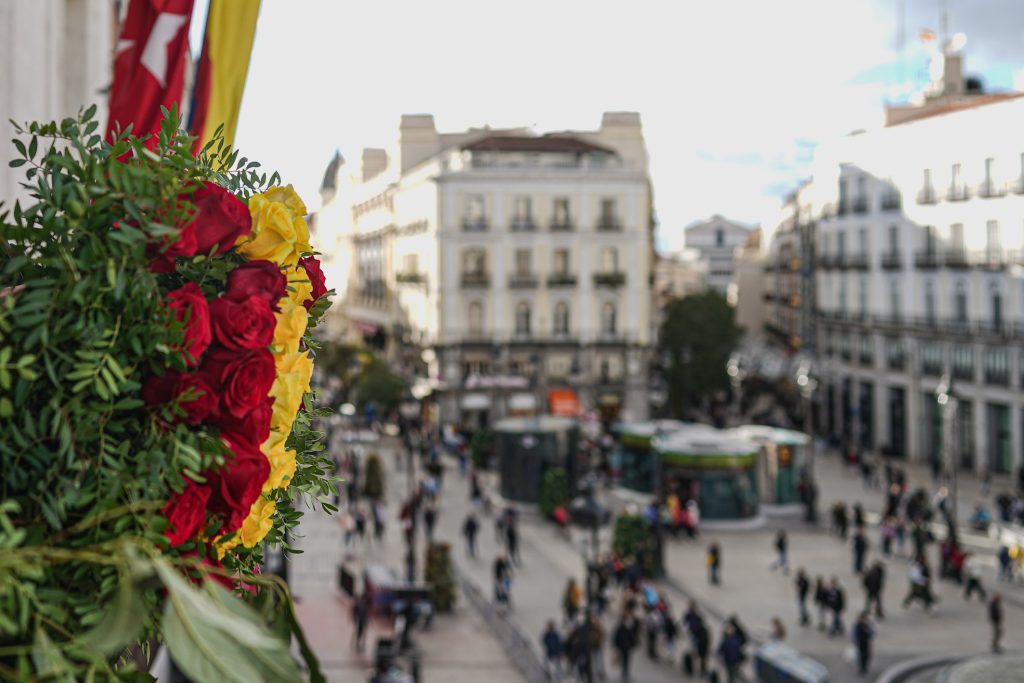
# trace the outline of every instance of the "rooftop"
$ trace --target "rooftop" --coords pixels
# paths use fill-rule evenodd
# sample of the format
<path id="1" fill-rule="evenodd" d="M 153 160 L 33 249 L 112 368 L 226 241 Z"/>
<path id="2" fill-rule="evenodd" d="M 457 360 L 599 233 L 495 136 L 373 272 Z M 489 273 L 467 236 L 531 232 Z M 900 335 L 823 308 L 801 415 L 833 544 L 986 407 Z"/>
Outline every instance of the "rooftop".
<path id="1" fill-rule="evenodd" d="M 917 107 L 891 108 L 887 111 L 888 115 L 896 114 L 896 120 L 890 120 L 886 127 L 891 127 L 936 116 L 975 108 L 987 105 L 1016 99 L 1024 95 L 1024 93 L 988 93 L 936 104 Z"/>
<path id="2" fill-rule="evenodd" d="M 588 142 L 574 136 L 558 135 L 532 136 L 504 135 L 491 135 L 463 145 L 461 149 L 467 151 L 526 152 L 585 153 L 596 152 L 610 154 L 617 153 L 610 148 Z"/>

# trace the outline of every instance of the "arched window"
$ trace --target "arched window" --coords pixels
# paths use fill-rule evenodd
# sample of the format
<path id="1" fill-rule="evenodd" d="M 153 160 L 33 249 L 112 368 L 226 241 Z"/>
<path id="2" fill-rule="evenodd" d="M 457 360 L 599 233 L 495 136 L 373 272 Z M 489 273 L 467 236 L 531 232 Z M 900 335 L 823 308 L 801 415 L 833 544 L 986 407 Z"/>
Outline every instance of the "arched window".
<path id="1" fill-rule="evenodd" d="M 518 336 L 528 336 L 530 333 L 530 307 L 526 302 L 522 302 L 517 305 L 515 316 L 515 334 Z"/>
<path id="2" fill-rule="evenodd" d="M 470 335 L 478 336 L 482 334 L 483 330 L 483 310 L 482 305 L 478 302 L 471 302 L 468 308 L 468 326 Z"/>
<path id="3" fill-rule="evenodd" d="M 554 335 L 568 335 L 569 331 L 569 308 L 567 304 L 563 302 L 556 303 L 554 311 Z"/>
<path id="4" fill-rule="evenodd" d="M 601 331 L 603 335 L 612 336 L 616 335 L 617 323 L 617 314 L 615 305 L 609 302 L 604 304 L 601 313 Z"/>

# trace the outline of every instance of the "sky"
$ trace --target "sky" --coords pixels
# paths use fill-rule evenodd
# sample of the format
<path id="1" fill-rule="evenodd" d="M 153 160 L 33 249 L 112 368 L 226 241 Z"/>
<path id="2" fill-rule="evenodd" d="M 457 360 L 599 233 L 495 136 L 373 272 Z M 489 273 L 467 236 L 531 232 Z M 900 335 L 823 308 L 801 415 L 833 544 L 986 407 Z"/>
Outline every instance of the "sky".
<path id="1" fill-rule="evenodd" d="M 263 0 L 236 141 L 243 154 L 277 171 L 315 208 L 325 167 L 337 149 L 356 168 L 362 147 L 387 147 L 395 141 L 401 113 L 432 113 L 440 131 L 460 131 L 472 126 L 530 126 L 536 131 L 599 128 L 602 111 L 640 111 L 649 154 L 660 250 L 680 249 L 686 225 L 716 213 L 756 225 L 776 213 L 782 196 L 807 175 L 817 142 L 880 124 L 885 101 L 901 101 L 926 81 L 930 44 L 919 39 L 922 28 L 941 34 L 944 6 L 952 33 L 966 34 L 966 73 L 981 75 L 989 89 L 1024 88 L 1024 0 L 634 0 L 628 3 L 599 0 L 522 0 L 512 3 L 448 0 L 419 1 Z M 200 45 L 206 0 L 197 0 L 192 33 L 193 47 Z"/>

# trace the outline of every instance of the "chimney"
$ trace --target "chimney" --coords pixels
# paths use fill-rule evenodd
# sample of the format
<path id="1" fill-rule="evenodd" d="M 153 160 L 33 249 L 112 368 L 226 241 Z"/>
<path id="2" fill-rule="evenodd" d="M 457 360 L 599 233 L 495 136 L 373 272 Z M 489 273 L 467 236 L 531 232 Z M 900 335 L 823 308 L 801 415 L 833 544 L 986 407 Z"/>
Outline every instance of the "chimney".
<path id="1" fill-rule="evenodd" d="M 406 114 L 401 117 L 399 136 L 399 152 L 400 170 L 403 174 L 409 169 L 436 154 L 440 151 L 440 140 L 435 124 L 433 116 L 429 114 Z"/>
<path id="2" fill-rule="evenodd" d="M 646 170 L 648 166 L 648 158 L 643 136 L 640 114 L 636 112 L 605 112 L 602 117 L 601 127 L 598 132 L 597 141 L 617 151 L 627 165 L 631 167 Z"/>
<path id="3" fill-rule="evenodd" d="M 362 182 L 366 182 L 378 175 L 387 168 L 388 158 L 385 150 L 377 148 L 364 148 L 362 152 L 361 165 L 361 174 Z"/>

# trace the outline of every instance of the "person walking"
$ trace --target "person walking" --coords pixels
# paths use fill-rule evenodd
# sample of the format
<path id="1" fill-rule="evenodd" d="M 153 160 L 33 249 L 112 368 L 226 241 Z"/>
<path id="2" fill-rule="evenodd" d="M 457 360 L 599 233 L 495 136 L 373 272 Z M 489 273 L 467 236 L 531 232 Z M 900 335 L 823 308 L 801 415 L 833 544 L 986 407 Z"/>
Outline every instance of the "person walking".
<path id="1" fill-rule="evenodd" d="M 575 578 L 569 578 L 563 597 L 562 603 L 565 621 L 570 624 L 575 621 L 580 609 L 582 602 L 582 590 Z"/>
<path id="2" fill-rule="evenodd" d="M 788 543 L 787 536 L 784 530 L 781 529 L 777 532 L 774 545 L 777 555 L 777 559 L 772 565 L 772 570 L 781 569 L 784 574 L 788 574 L 789 569 L 787 559 L 787 549 Z"/>
<path id="3" fill-rule="evenodd" d="M 829 631 L 829 637 L 843 634 L 845 630 L 842 619 L 842 615 L 845 609 L 845 594 L 837 578 L 833 576 L 828 591 L 827 603 L 833 615 L 832 624 Z"/>
<path id="4" fill-rule="evenodd" d="M 620 666 L 621 676 L 623 683 L 630 681 L 630 660 L 632 652 L 637 643 L 638 629 L 638 624 L 631 614 L 627 613 L 620 618 L 613 635 L 613 644 L 616 650 Z"/>
<path id="5" fill-rule="evenodd" d="M 648 606 L 644 626 L 647 653 L 649 660 L 656 661 L 658 658 L 658 644 L 663 625 L 662 614 L 654 607 Z"/>
<path id="6" fill-rule="evenodd" d="M 726 670 L 727 682 L 734 683 L 738 680 L 740 666 L 743 660 L 743 643 L 732 623 L 727 623 L 724 628 L 722 638 L 718 648 L 717 653 Z"/>
<path id="7" fill-rule="evenodd" d="M 980 561 L 975 555 L 970 554 L 965 564 L 966 568 L 967 577 L 964 595 L 964 600 L 969 600 L 972 594 L 976 592 L 978 593 L 983 603 L 986 599 L 986 592 L 981 583 L 981 579 L 982 569 Z"/>
<path id="8" fill-rule="evenodd" d="M 881 561 L 876 561 L 864 575 L 862 580 L 866 595 L 866 601 L 864 612 L 870 614 L 873 605 L 875 609 L 875 615 L 880 620 L 884 618 L 881 598 L 884 587 L 885 569 Z"/>
<path id="9" fill-rule="evenodd" d="M 770 639 L 775 642 L 780 642 L 785 640 L 786 632 L 785 628 L 781 620 L 777 617 L 773 617 L 771 620 L 771 632 Z"/>
<path id="10" fill-rule="evenodd" d="M 814 602 L 818 611 L 818 631 L 825 632 L 827 624 L 828 600 L 828 589 L 823 576 L 819 575 L 815 579 L 814 598 Z"/>
<path id="11" fill-rule="evenodd" d="M 865 559 L 868 548 L 868 543 L 863 526 L 858 526 L 852 540 L 853 562 L 853 572 L 857 575 L 861 575 L 864 571 Z"/>
<path id="12" fill-rule="evenodd" d="M 607 677 L 604 658 L 605 629 L 601 620 L 596 614 L 589 617 L 590 621 L 590 628 L 589 632 L 590 638 L 590 653 L 588 664 L 591 668 L 596 679 L 602 681 Z"/>
<path id="13" fill-rule="evenodd" d="M 807 606 L 807 600 L 811 585 L 810 580 L 803 567 L 797 569 L 796 577 L 794 583 L 796 591 L 798 602 L 800 618 L 800 625 L 806 626 L 811 623 L 810 615 Z"/>
<path id="14" fill-rule="evenodd" d="M 554 680 L 560 680 L 563 668 L 563 661 L 565 654 L 565 644 L 553 620 L 549 620 L 541 639 L 541 643 L 545 654 L 545 671 L 549 679 Z"/>
<path id="15" fill-rule="evenodd" d="M 992 631 L 992 638 L 991 649 L 993 653 L 997 653 L 1001 652 L 1001 644 L 1003 616 L 1003 611 L 1001 595 L 999 592 L 995 592 L 990 600 L 988 604 L 988 618 Z"/>
<path id="16" fill-rule="evenodd" d="M 708 569 L 709 582 L 713 585 L 720 585 L 721 553 L 720 547 L 716 540 L 709 545 L 706 556 L 706 562 Z"/>
<path id="17" fill-rule="evenodd" d="M 433 543 L 434 531 L 437 520 L 438 511 L 434 502 L 430 501 L 425 506 L 423 512 L 423 519 L 428 543 Z"/>
<path id="18" fill-rule="evenodd" d="M 919 556 L 911 565 L 909 576 L 909 591 L 903 601 L 903 608 L 909 607 L 912 602 L 919 600 L 923 603 L 926 611 L 930 611 L 934 599 L 931 593 L 930 584 L 930 574 L 927 565 L 923 556 Z"/>
<path id="19" fill-rule="evenodd" d="M 357 504 L 355 507 L 354 518 L 354 522 L 355 534 L 357 538 L 361 543 L 365 543 L 367 539 L 366 530 L 366 526 L 367 518 L 362 506 Z"/>
<path id="20" fill-rule="evenodd" d="M 870 622 L 869 614 L 866 610 L 860 616 L 854 627 L 852 637 L 857 649 L 859 674 L 863 676 L 867 674 L 869 669 L 871 656 L 871 646 L 875 631 L 874 627 Z"/>
<path id="21" fill-rule="evenodd" d="M 518 524 L 513 510 L 508 516 L 505 526 L 506 545 L 509 556 L 514 564 L 518 566 L 522 564 L 519 552 L 519 539 Z"/>
<path id="22" fill-rule="evenodd" d="M 369 592 L 364 590 L 352 605 L 352 616 L 355 627 L 353 638 L 353 645 L 356 652 L 362 652 L 367 625 L 369 620 L 371 604 L 371 598 Z"/>
<path id="23" fill-rule="evenodd" d="M 475 512 L 470 512 L 465 519 L 462 530 L 466 543 L 467 552 L 471 558 L 476 558 L 476 537 L 479 530 L 479 524 Z"/>
<path id="24" fill-rule="evenodd" d="M 511 598 L 512 568 L 507 558 L 503 553 L 499 553 L 495 559 L 492 569 L 493 571 L 494 589 L 496 602 L 506 606 L 511 607 Z"/>
<path id="25" fill-rule="evenodd" d="M 686 667 L 686 658 L 684 655 L 684 669 L 688 670 L 692 669 L 699 670 L 699 675 L 703 677 L 707 674 L 710 643 L 710 634 L 708 628 L 695 603 L 691 601 L 690 605 L 684 614 L 682 620 L 689 634 L 693 654 L 687 653 L 690 657 L 690 667 Z M 695 666 L 693 661 L 695 657 L 697 661 Z"/>

